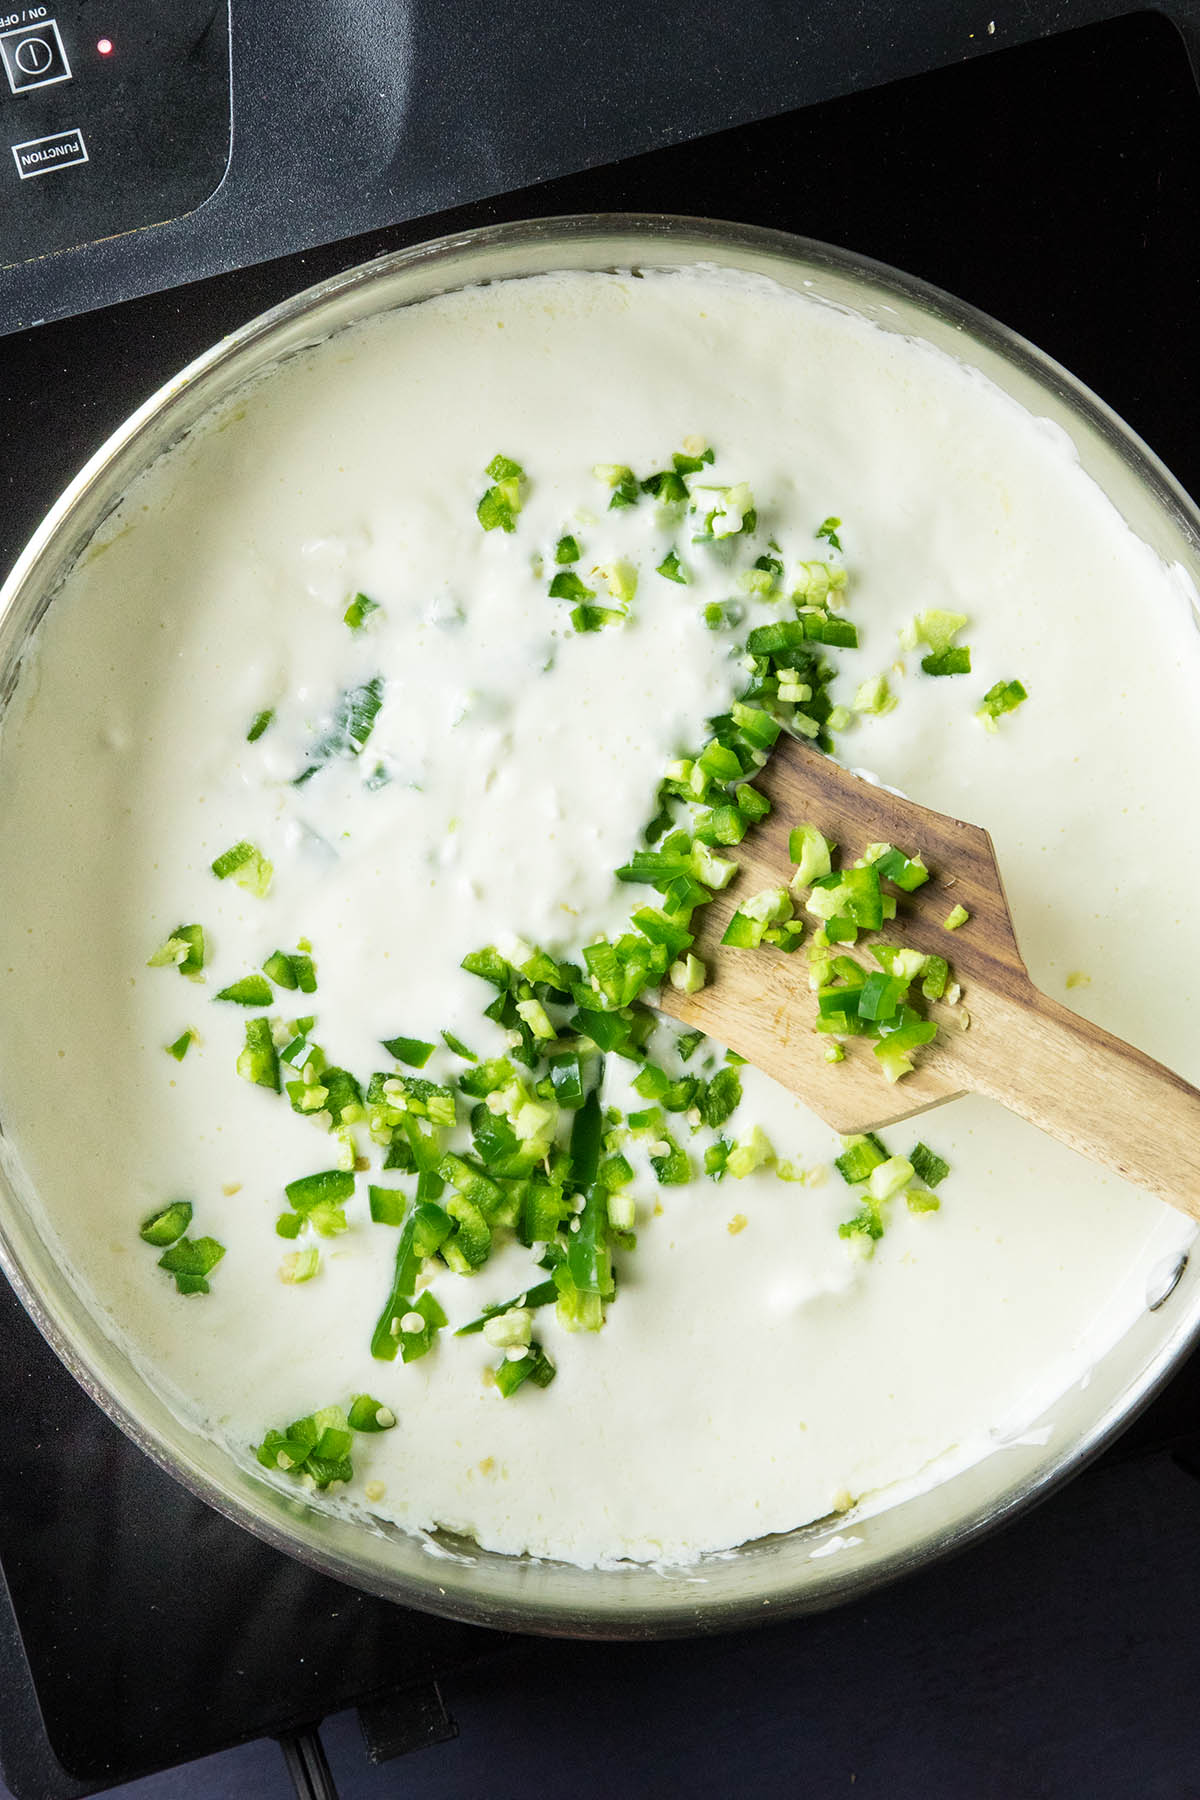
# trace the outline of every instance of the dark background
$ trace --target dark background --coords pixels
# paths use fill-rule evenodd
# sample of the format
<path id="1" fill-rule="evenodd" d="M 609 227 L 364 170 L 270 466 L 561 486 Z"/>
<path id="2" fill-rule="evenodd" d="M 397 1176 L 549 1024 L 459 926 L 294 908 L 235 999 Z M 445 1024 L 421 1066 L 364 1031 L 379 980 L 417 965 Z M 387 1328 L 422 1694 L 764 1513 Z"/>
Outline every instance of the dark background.
<path id="1" fill-rule="evenodd" d="M 0 1295 L 0 1560 L 13 1608 L 0 1607 L 0 1767 L 19 1800 L 63 1800 L 235 1741 L 311 1722 L 372 1694 L 409 1693 L 371 1720 L 377 1748 L 388 1730 L 432 1739 L 449 1729 L 429 1684 L 436 1676 L 462 1736 L 403 1763 L 367 1768 L 343 1719 L 327 1735 L 345 1796 L 604 1795 L 617 1783 L 636 1795 L 863 1794 L 894 1800 L 1200 1796 L 1200 1486 L 1200 1369 L 1192 1363 L 1101 1465 L 989 1543 L 851 1609 L 749 1635 L 688 1645 L 608 1646 L 513 1643 L 407 1614 L 321 1580 L 230 1527 L 159 1473 L 85 1400 L 5 1289 Z M 1200 101 L 1179 34 L 1161 15 L 1141 14 L 996 54 L 277 262 L 268 262 L 0 340 L 0 568 L 8 565 L 62 484 L 138 401 L 225 331 L 309 282 L 397 244 L 493 219 L 584 210 L 664 210 L 750 220 L 845 244 L 938 283 L 1013 325 L 1081 376 L 1138 429 L 1191 491 L 1200 490 L 1196 324 L 1200 284 Z M 284 1795 L 288 1784 L 261 1748 L 146 1784 L 146 1795 Z M 761 109 L 751 107 L 743 52 L 758 40 L 758 10 L 734 57 L 730 105 L 775 113 L 787 83 L 760 55 Z M 700 5 L 688 23 L 681 92 L 698 39 L 725 46 L 739 20 Z M 581 137 L 580 163 L 605 155 L 620 95 L 609 85 Z M 511 56 L 493 15 L 480 15 L 476 54 Z M 896 68 L 913 67 L 913 19 L 897 22 Z M 272 233 L 247 227 L 232 254 L 266 253 Z M 508 168 L 482 144 L 476 192 Z M 629 91 L 633 135 L 646 128 L 638 80 Z M 931 9 L 931 40 L 967 28 Z M 716 123 L 706 88 L 692 128 Z M 563 96 L 542 96 L 558 132 Z M 654 128 L 678 136 L 685 107 Z M 1034 31 L 1034 13 L 1018 10 L 1019 35 Z"/>
<path id="2" fill-rule="evenodd" d="M 762 0 L 605 0 L 601 7 L 578 0 L 95 0 L 55 0 L 50 6 L 71 46 L 77 79 L 18 100 L 0 82 L 0 144 L 62 126 L 85 125 L 93 161 L 89 169 L 19 184 L 0 166 L 0 332 L 389 225 L 781 113 L 1132 11 L 1124 0 Z M 53 188 L 60 208 L 79 195 L 77 229 L 48 237 L 45 246 L 105 239 L 5 274 L 6 218 L 47 202 Z M 728 191 L 741 217 L 745 199 L 713 164 L 677 190 L 676 210 L 715 215 L 717 194 Z M 1200 53 L 1200 4 L 1171 0 L 1165 8 Z M 787 203 L 801 218 L 818 194 L 796 169 Z M 170 222 L 107 239 L 111 209 L 126 210 L 125 226 Z M 1035 100 L 1038 111 L 1055 107 L 1052 74 Z M 228 48 L 224 103 L 212 80 Z M 95 57 L 99 33 L 112 33 L 113 57 Z M 1121 107 L 1135 126 L 1142 97 L 1130 93 Z M 37 108 L 37 127 L 14 127 Z M 834 241 L 853 242 L 852 230 L 833 230 Z"/>

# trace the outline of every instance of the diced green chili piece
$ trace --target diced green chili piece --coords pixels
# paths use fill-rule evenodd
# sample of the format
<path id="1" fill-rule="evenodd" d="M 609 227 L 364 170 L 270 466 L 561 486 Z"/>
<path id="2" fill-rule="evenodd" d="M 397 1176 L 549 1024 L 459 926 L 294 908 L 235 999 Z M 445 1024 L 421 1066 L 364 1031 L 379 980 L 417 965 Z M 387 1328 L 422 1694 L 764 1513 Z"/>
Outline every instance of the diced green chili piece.
<path id="1" fill-rule="evenodd" d="M 743 900 L 731 919 L 722 940 L 723 944 L 741 948 L 758 948 L 770 928 L 791 919 L 793 909 L 792 901 L 785 888 L 764 890 Z"/>
<path id="2" fill-rule="evenodd" d="M 775 1153 L 772 1144 L 760 1126 L 755 1125 L 748 1139 L 737 1141 L 730 1149 L 725 1162 L 725 1171 L 736 1179 L 743 1179 L 760 1167 L 774 1161 Z"/>
<path id="3" fill-rule="evenodd" d="M 815 534 L 816 538 L 826 540 L 834 551 L 841 552 L 842 546 L 837 534 L 838 529 L 842 523 L 840 518 L 830 516 L 825 519 L 817 529 Z"/>
<path id="4" fill-rule="evenodd" d="M 322 1070 L 319 1083 L 323 1096 L 319 1110 L 328 1112 L 334 1127 L 355 1122 L 362 1116 L 362 1091 L 360 1085 L 351 1072 L 332 1065 Z M 289 1094 L 296 1084 L 288 1084 Z M 307 1110 L 301 1106 L 296 1110 Z"/>
<path id="5" fill-rule="evenodd" d="M 403 1096 L 407 1113 L 428 1117 L 433 1124 L 448 1127 L 456 1123 L 455 1099 L 452 1090 L 448 1087 L 414 1075 L 396 1075 L 384 1078 L 386 1092 L 398 1090 Z"/>
<path id="6" fill-rule="evenodd" d="M 355 1178 L 353 1171 L 333 1169 L 300 1178 L 288 1184 L 284 1190 L 290 1204 L 297 1213 L 308 1214 L 317 1206 L 325 1204 L 337 1205 L 354 1196 Z"/>
<path id="7" fill-rule="evenodd" d="M 266 961 L 263 966 L 265 974 L 277 985 L 289 991 L 299 990 L 308 993 L 316 991 L 315 968 L 311 957 L 304 952 L 288 953 L 277 949 Z"/>
<path id="8" fill-rule="evenodd" d="M 267 1469 L 288 1472 L 294 1477 L 308 1476 L 322 1491 L 335 1481 L 348 1482 L 353 1478 L 353 1469 L 349 1454 L 352 1438 L 347 1418 L 340 1408 L 330 1407 L 293 1422 L 282 1432 L 273 1430 L 266 1432 L 262 1443 L 254 1448 L 257 1459 Z"/>
<path id="9" fill-rule="evenodd" d="M 874 1046 L 874 1054 L 881 1064 L 886 1078 L 892 1083 L 912 1070 L 911 1052 L 933 1040 L 937 1034 L 937 1025 L 931 1022 L 917 1020 L 904 1025 Z"/>
<path id="10" fill-rule="evenodd" d="M 261 897 L 269 888 L 273 866 L 251 842 L 242 840 L 216 858 L 211 865 L 212 872 L 220 881 L 232 877 L 242 886 Z"/>
<path id="11" fill-rule="evenodd" d="M 564 570 L 556 574 L 550 583 L 548 592 L 551 598 L 575 602 L 595 599 L 595 590 L 587 587 L 577 573 L 572 570 Z"/>
<path id="12" fill-rule="evenodd" d="M 559 1106 L 568 1110 L 577 1110 L 583 1106 L 585 1098 L 581 1060 L 577 1051 L 550 1058 L 549 1070 L 553 1096 Z"/>
<path id="13" fill-rule="evenodd" d="M 423 1068 L 436 1047 L 431 1043 L 398 1035 L 391 1040 L 381 1040 L 385 1049 L 398 1061 L 417 1069 Z"/>
<path id="14" fill-rule="evenodd" d="M 454 1228 L 454 1222 L 447 1211 L 431 1199 L 419 1199 L 414 1214 L 413 1251 L 419 1258 L 428 1259 L 436 1255 Z"/>
<path id="15" fill-rule="evenodd" d="M 971 655 L 969 647 L 952 645 L 942 651 L 932 652 L 921 659 L 921 667 L 928 674 L 934 676 L 950 676 L 969 673 L 971 669 Z"/>
<path id="16" fill-rule="evenodd" d="M 656 572 L 665 578 L 681 585 L 687 585 L 689 581 L 689 576 L 675 549 L 671 547 L 661 564 L 657 565 Z"/>
<path id="17" fill-rule="evenodd" d="M 158 1259 L 158 1266 L 173 1276 L 179 1293 L 185 1295 L 209 1293 L 210 1289 L 207 1277 L 225 1254 L 225 1247 L 210 1236 L 192 1240 L 184 1236 Z"/>
<path id="18" fill-rule="evenodd" d="M 584 1192 L 595 1182 L 599 1161 L 603 1131 L 603 1123 L 598 1089 L 593 1089 L 575 1115 L 572 1125 L 569 1150 L 570 1160 L 571 1185 L 575 1191 Z"/>
<path id="19" fill-rule="evenodd" d="M 330 1202 L 318 1202 L 304 1216 L 305 1220 L 321 1237 L 332 1237 L 339 1235 L 348 1229 L 344 1208 Z"/>
<path id="20" fill-rule="evenodd" d="M 498 1317 L 514 1309 L 532 1310 L 555 1302 L 558 1297 L 558 1289 L 552 1279 L 534 1285 L 512 1299 L 485 1307 L 479 1316 L 456 1330 L 455 1336 L 480 1334 L 490 1319 Z"/>
<path id="21" fill-rule="evenodd" d="M 611 1195 L 625 1186 L 634 1179 L 634 1170 L 627 1158 L 620 1152 L 605 1159 L 600 1165 L 597 1178 Z"/>
<path id="22" fill-rule="evenodd" d="M 519 1357 L 506 1357 L 495 1370 L 495 1385 L 503 1397 L 508 1398 L 529 1380 L 542 1389 L 549 1386 L 558 1371 L 540 1344 L 532 1341 Z"/>
<path id="23" fill-rule="evenodd" d="M 212 866 L 212 872 L 221 883 L 232 875 L 255 855 L 254 844 L 244 837 L 228 850 L 222 851 Z"/>
<path id="24" fill-rule="evenodd" d="M 273 991 L 265 976 L 254 974 L 243 978 L 218 992 L 215 997 L 218 1001 L 224 1001 L 246 1006 L 262 1007 L 270 1004 L 273 997 Z"/>
<path id="25" fill-rule="evenodd" d="M 304 784 L 335 758 L 355 758 L 361 754 L 372 733 L 384 697 L 384 682 L 382 676 L 375 676 L 368 681 L 344 692 L 335 707 L 331 729 L 309 749 L 305 768 L 292 780 L 292 785 L 298 787 Z"/>
<path id="26" fill-rule="evenodd" d="M 883 908 L 878 873 L 873 865 L 843 869 L 840 873 L 819 878 L 813 882 L 806 906 L 807 911 L 824 922 L 829 939 L 840 941 L 854 941 L 854 937 L 835 923 L 844 918 L 861 930 L 877 930 L 883 922 Z"/>
<path id="27" fill-rule="evenodd" d="M 839 1223 L 838 1232 L 843 1239 L 853 1239 L 861 1237 L 869 1240 L 869 1249 L 864 1253 L 872 1254 L 874 1243 L 884 1235 L 884 1227 L 879 1204 L 865 1197 L 862 1208 L 853 1219 Z"/>
<path id="28" fill-rule="evenodd" d="M 986 693 L 976 715 L 983 721 L 988 730 L 994 731 L 998 728 L 996 722 L 1003 715 L 1013 711 L 1027 698 L 1027 691 L 1019 680 L 997 681 Z"/>
<path id="29" fill-rule="evenodd" d="M 650 1164 L 660 1185 L 685 1185 L 693 1179 L 693 1167 L 687 1152 L 679 1145 L 670 1133 L 664 1130 L 657 1136 L 657 1141 L 666 1146 L 662 1153 L 649 1155 Z"/>
<path id="30" fill-rule="evenodd" d="M 430 1351 L 437 1332 L 447 1324 L 447 1315 L 431 1291 L 425 1290 L 415 1298 L 408 1310 L 400 1316 L 400 1331 L 398 1340 L 401 1358 L 405 1364 L 419 1359 Z M 419 1327 L 415 1324 L 418 1319 L 422 1322 Z"/>
<path id="31" fill-rule="evenodd" d="M 715 1130 L 726 1122 L 740 1103 L 743 1091 L 736 1067 L 728 1066 L 716 1073 L 707 1084 L 698 1101 L 699 1108 L 704 1124 Z"/>
<path id="32" fill-rule="evenodd" d="M 374 1329 L 370 1346 L 372 1356 L 379 1360 L 394 1361 L 399 1347 L 400 1320 L 409 1309 L 420 1266 L 420 1258 L 416 1255 L 413 1242 L 416 1224 L 414 1211 L 406 1218 L 397 1245 L 392 1282 L 388 1297 Z"/>
<path id="33" fill-rule="evenodd" d="M 363 629 L 371 615 L 381 610 L 380 605 L 359 591 L 354 596 L 343 615 L 344 623 L 352 630 L 357 631 Z"/>
<path id="34" fill-rule="evenodd" d="M 761 707 L 734 700 L 730 710 L 730 716 L 741 737 L 756 750 L 768 750 L 775 744 L 782 728 L 779 721 Z"/>
<path id="35" fill-rule="evenodd" d="M 847 619 L 833 617 L 822 612 L 803 614 L 805 635 L 808 640 L 838 647 L 857 648 L 859 643 L 857 627 Z"/>
<path id="36" fill-rule="evenodd" d="M 867 1133 L 844 1139 L 844 1153 L 834 1161 L 845 1181 L 851 1185 L 866 1181 L 874 1168 L 886 1162 L 890 1154 L 875 1134 Z"/>
<path id="37" fill-rule="evenodd" d="M 198 976 L 204 965 L 206 952 L 203 928 L 197 924 L 188 924 L 179 926 L 173 935 L 187 946 L 185 955 L 176 962 L 181 975 L 190 978 Z"/>
<path id="38" fill-rule="evenodd" d="M 522 485 L 526 474 L 519 462 L 498 453 L 487 466 L 486 472 L 494 483 L 485 492 L 477 506 L 477 517 L 485 532 L 499 528 L 508 534 L 516 529 L 516 517 L 522 509 L 523 501 Z"/>
<path id="39" fill-rule="evenodd" d="M 683 857 L 661 851 L 642 850 L 636 851 L 630 860 L 615 871 L 616 878 L 622 881 L 657 885 L 662 882 L 667 882 L 679 875 L 686 873 L 687 865 Z"/>
<path id="40" fill-rule="evenodd" d="M 292 1252 L 282 1259 L 279 1270 L 279 1278 L 285 1285 L 301 1285 L 312 1279 L 320 1272 L 320 1250 L 311 1246 L 306 1249 Z"/>
<path id="41" fill-rule="evenodd" d="M 442 1246 L 441 1255 L 446 1264 L 457 1273 L 466 1274 L 483 1264 L 491 1254 L 492 1240 L 491 1229 L 481 1209 L 464 1193 L 456 1192 L 447 1197 L 446 1210 L 454 1221 L 455 1230 Z"/>
<path id="42" fill-rule="evenodd" d="M 863 861 L 874 868 L 880 877 L 890 880 L 904 891 L 912 892 L 929 881 L 929 870 L 919 855 L 910 858 L 903 852 L 888 844 L 876 844 L 869 846 Z"/>
<path id="43" fill-rule="evenodd" d="M 714 738 L 706 744 L 697 759 L 698 765 L 711 779 L 722 783 L 736 780 L 744 773 L 742 761 L 734 749 Z"/>
<path id="44" fill-rule="evenodd" d="M 246 735 L 246 741 L 252 743 L 257 741 L 263 735 L 273 722 L 276 713 L 273 708 L 260 710 L 255 716 Z"/>
<path id="45" fill-rule="evenodd" d="M 944 928 L 949 931 L 957 930 L 968 921 L 971 916 L 967 909 L 960 904 L 956 904 L 943 922 Z"/>
<path id="46" fill-rule="evenodd" d="M 950 647 L 957 633 L 967 622 L 967 616 L 938 609 L 931 609 L 918 614 L 901 633 L 901 641 L 905 648 L 913 648 L 919 643 L 925 643 L 934 654 L 942 652 Z"/>
<path id="47" fill-rule="evenodd" d="M 659 1102 L 669 1112 L 680 1112 L 688 1110 L 695 1101 L 699 1086 L 699 1078 L 695 1076 L 685 1076 L 678 1080 L 672 1079 L 663 1069 L 647 1063 L 633 1083 L 635 1091 L 644 1098 Z"/>
<path id="48" fill-rule="evenodd" d="M 172 1245 L 185 1233 L 192 1219 L 193 1207 L 189 1201 L 175 1201 L 149 1216 L 139 1228 L 139 1236 L 147 1243 L 160 1248 Z"/>
<path id="49" fill-rule="evenodd" d="M 277 1093 L 281 1091 L 279 1059 L 273 1038 L 269 1020 L 264 1017 L 247 1020 L 245 1027 L 245 1044 L 237 1059 L 237 1073 L 254 1084 L 266 1087 Z"/>
<path id="50" fill-rule="evenodd" d="M 830 874 L 832 845 L 814 824 L 802 824 L 789 832 L 789 857 L 797 866 L 792 878 L 792 886 L 798 888 L 811 886 L 813 882 Z"/>
<path id="51" fill-rule="evenodd" d="M 757 515 L 751 490 L 745 482 L 729 485 L 697 485 L 688 490 L 689 512 L 698 529 L 693 534 L 693 541 L 721 540 L 742 534 L 752 535 L 757 525 Z"/>
<path id="52" fill-rule="evenodd" d="M 595 1295 L 602 1302 L 611 1298 L 615 1292 L 608 1236 L 607 1190 L 597 1183 L 590 1187 L 578 1219 L 578 1229 L 570 1232 L 565 1263 L 553 1272 L 560 1299 L 566 1303 L 561 1310 L 562 1322 L 570 1328 L 573 1315 L 572 1294 Z M 587 1309 L 588 1316 L 584 1324 L 584 1329 L 594 1329 L 593 1309 Z"/>
<path id="53" fill-rule="evenodd" d="M 678 471 L 658 471 L 640 482 L 642 492 L 651 494 L 665 506 L 684 503 L 688 498 L 688 488 Z"/>
<path id="54" fill-rule="evenodd" d="M 923 970 L 922 993 L 927 1000 L 937 1000 L 942 998 L 947 988 L 949 976 L 949 966 L 945 958 L 931 954 L 925 957 Z"/>
<path id="55" fill-rule="evenodd" d="M 672 959 L 689 949 L 694 941 L 693 935 L 687 928 L 687 920 L 664 913 L 657 908 L 638 908 L 632 915 L 631 922 L 652 944 L 662 946 L 668 955 Z"/>
<path id="56" fill-rule="evenodd" d="M 624 613 L 616 609 L 588 604 L 581 604 L 572 608 L 571 617 L 572 628 L 582 633 L 599 631 L 607 626 L 621 624 L 625 617 Z"/>
<path id="57" fill-rule="evenodd" d="M 949 1164 L 922 1142 L 918 1142 L 909 1153 L 909 1161 L 917 1178 L 930 1188 L 936 1188 L 939 1184 L 950 1172 Z"/>
<path id="58" fill-rule="evenodd" d="M 578 539 L 574 535 L 564 534 L 557 542 L 555 550 L 555 561 L 558 566 L 568 565 L 578 561 L 582 553 Z"/>
<path id="59" fill-rule="evenodd" d="M 370 1185 L 368 1189 L 369 1211 L 373 1222 L 396 1227 L 402 1225 L 408 1209 L 408 1200 L 402 1190 Z"/>
<path id="60" fill-rule="evenodd" d="M 593 465 L 592 474 L 612 490 L 609 506 L 610 510 L 635 505 L 640 497 L 640 485 L 632 470 L 625 465 L 607 464 Z"/>
<path id="61" fill-rule="evenodd" d="M 694 836 L 699 842 L 710 845 L 732 846 L 741 842 L 749 826 L 749 820 L 737 805 L 725 803 L 697 816 L 693 824 Z"/>
<path id="62" fill-rule="evenodd" d="M 175 1041 L 166 1047 L 166 1052 L 178 1062 L 183 1060 L 191 1046 L 198 1036 L 197 1032 L 191 1027 L 187 1027 Z"/>
<path id="63" fill-rule="evenodd" d="M 882 716 L 894 709 L 899 702 L 892 696 L 886 674 L 879 674 L 859 684 L 854 695 L 853 708 L 854 713 Z"/>
<path id="64" fill-rule="evenodd" d="M 348 1412 L 348 1422 L 351 1429 L 361 1433 L 377 1433 L 392 1429 L 396 1423 L 396 1415 L 386 1406 L 368 1394 L 361 1394 L 354 1397 Z"/>
<path id="65" fill-rule="evenodd" d="M 263 964 L 264 973 L 276 984 L 290 991 L 295 991 L 298 985 L 296 972 L 293 967 L 291 956 L 281 950 L 276 950 Z"/>
<path id="66" fill-rule="evenodd" d="M 771 812 L 771 804 L 768 798 L 749 783 L 742 783 L 734 790 L 738 809 L 752 823 L 757 823 Z"/>
<path id="67" fill-rule="evenodd" d="M 905 1157 L 894 1155 L 872 1170 L 868 1179 L 868 1192 L 871 1198 L 881 1203 L 890 1199 L 910 1182 L 914 1173 L 912 1164 Z"/>
<path id="68" fill-rule="evenodd" d="M 179 925 L 147 961 L 148 967 L 175 966 L 182 975 L 194 980 L 199 978 L 205 962 L 205 941 L 203 929 L 199 924 Z"/>
<path id="69" fill-rule="evenodd" d="M 727 1139 L 722 1138 L 706 1148 L 704 1155 L 704 1171 L 711 1179 L 719 1181 L 725 1174 L 728 1158 L 733 1146 Z"/>
<path id="70" fill-rule="evenodd" d="M 501 990 L 507 989 L 513 974 L 511 967 L 494 947 L 489 946 L 478 951 L 469 953 L 462 960 L 460 966 L 469 973 L 476 974 Z"/>
<path id="71" fill-rule="evenodd" d="M 909 983 L 916 979 L 926 968 L 930 959 L 921 952 L 882 942 L 876 942 L 871 947 L 871 954 L 881 968 Z"/>
<path id="72" fill-rule="evenodd" d="M 555 1240 L 559 1227 L 572 1213 L 571 1205 L 559 1188 L 540 1182 L 530 1182 L 522 1199 L 517 1234 L 522 1244 L 551 1243 Z"/>
<path id="73" fill-rule="evenodd" d="M 773 656 L 783 651 L 802 648 L 806 640 L 805 626 L 800 619 L 775 621 L 758 627 L 751 631 L 746 640 L 747 653 L 753 656 Z"/>
<path id="74" fill-rule="evenodd" d="M 871 972 L 858 995 L 857 1013 L 860 1018 L 875 1021 L 886 1021 L 894 1018 L 907 993 L 909 984 L 903 979 L 880 970 Z"/>

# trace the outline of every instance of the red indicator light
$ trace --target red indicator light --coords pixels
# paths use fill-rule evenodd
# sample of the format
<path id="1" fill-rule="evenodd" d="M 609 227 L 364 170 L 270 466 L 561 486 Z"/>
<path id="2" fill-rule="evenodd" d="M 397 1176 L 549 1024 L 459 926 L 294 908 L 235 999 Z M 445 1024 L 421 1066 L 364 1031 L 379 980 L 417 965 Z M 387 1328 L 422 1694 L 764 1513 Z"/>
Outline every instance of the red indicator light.
<path id="1" fill-rule="evenodd" d="M 97 43 L 96 47 L 99 54 L 106 57 L 112 54 L 114 47 L 112 40 L 106 37 L 102 37 Z"/>

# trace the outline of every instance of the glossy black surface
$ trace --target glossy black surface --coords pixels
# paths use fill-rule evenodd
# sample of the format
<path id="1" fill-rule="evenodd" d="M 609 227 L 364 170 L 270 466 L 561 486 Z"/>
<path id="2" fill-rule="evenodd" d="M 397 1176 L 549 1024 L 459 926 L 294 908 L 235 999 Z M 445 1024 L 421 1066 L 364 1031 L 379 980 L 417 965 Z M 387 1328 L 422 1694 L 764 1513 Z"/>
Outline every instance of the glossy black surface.
<path id="1" fill-rule="evenodd" d="M 228 0 L 49 0 L 45 5 L 0 5 L 0 21 L 19 21 L 0 30 L 0 288 L 15 296 L 24 282 L 17 264 L 174 220 L 200 206 L 220 184 L 230 158 L 231 113 Z"/>
<path id="2" fill-rule="evenodd" d="M 610 0 L 600 7 L 577 0 L 230 0 L 234 136 L 229 174 L 212 200 L 182 219 L 163 211 L 161 226 L 92 243 L 0 276 L 0 334 L 37 320 L 64 316 L 466 203 L 817 102 L 1129 11 L 1129 0 L 1013 0 L 993 12 L 946 0 L 754 0 L 732 8 L 720 0 Z M 1200 0 L 1168 0 L 1165 8 L 1200 47 Z M 123 0 L 75 0 L 102 31 Z M 167 18 L 189 10 L 194 0 L 128 0 Z M 699 194 L 689 210 L 714 211 Z"/>
<path id="3" fill-rule="evenodd" d="M 1200 289 L 1200 104 L 1179 39 L 1164 19 L 1142 14 L 460 211 L 10 338 L 0 352 L 0 566 L 7 566 L 61 484 L 133 405 L 219 334 L 303 285 L 397 243 L 490 219 L 581 210 L 668 210 L 747 219 L 843 243 L 936 281 L 1018 328 L 1085 379 L 1147 438 L 1187 487 L 1200 490 L 1200 390 L 1193 339 Z M 610 1727 L 626 1675 L 644 1702 L 628 1727 L 648 1793 L 680 1792 L 652 1737 L 684 1754 L 670 1727 L 691 1696 L 705 1707 L 714 1758 L 687 1791 L 711 1793 L 713 1769 L 735 1769 L 738 1734 L 760 1745 L 762 1792 L 791 1792 L 808 1734 L 822 1781 L 834 1781 L 842 1741 L 828 1721 L 852 1689 L 878 1794 L 1127 1794 L 1129 1771 L 1175 1728 L 1200 1645 L 1190 1600 L 1200 1579 L 1200 1493 L 1183 1467 L 1200 1463 L 1200 1367 L 1194 1359 L 1097 1471 L 992 1543 L 854 1609 L 722 1644 L 592 1649 L 534 1645 L 459 1680 L 464 1694 L 511 1693 L 515 1720 L 529 1691 L 603 1705 Z M 6 1289 L 0 1292 L 0 1402 L 6 1457 L 0 1488 L 0 1556 L 54 1756 L 46 1751 L 11 1625 L 0 1606 L 0 1768 L 20 1800 L 63 1800 L 138 1772 L 333 1711 L 351 1700 L 497 1650 L 495 1638 L 394 1610 L 311 1575 L 201 1508 L 134 1450 L 62 1371 Z M 1110 1702 L 1120 1754 L 1071 1787 L 1056 1721 L 1087 1709 L 1061 1658 Z M 916 1733 L 929 1746 L 928 1785 L 914 1786 L 888 1758 Z M 1054 1701 L 1040 1712 L 1029 1672 L 1046 1661 Z M 983 1778 L 987 1747 L 1012 1771 L 1011 1785 Z M 994 1692 L 1009 1695 L 1004 1724 L 989 1711 Z M 558 1763 L 566 1777 L 569 1749 L 557 1726 Z M 1196 1792 L 1146 1781 L 1146 1794 Z"/>

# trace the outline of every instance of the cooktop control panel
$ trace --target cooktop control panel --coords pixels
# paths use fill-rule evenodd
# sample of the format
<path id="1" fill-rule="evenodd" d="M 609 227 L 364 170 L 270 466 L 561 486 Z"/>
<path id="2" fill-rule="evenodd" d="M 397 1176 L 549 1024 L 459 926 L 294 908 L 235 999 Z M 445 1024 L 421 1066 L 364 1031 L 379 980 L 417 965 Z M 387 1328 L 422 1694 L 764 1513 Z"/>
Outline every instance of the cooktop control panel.
<path id="1" fill-rule="evenodd" d="M 48 0 L 47 4 L 19 5 L 0 0 L 0 269 L 175 218 L 194 210 L 219 187 L 229 163 L 231 126 L 229 0 Z"/>

